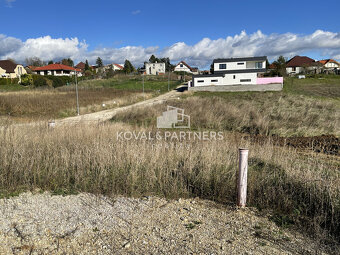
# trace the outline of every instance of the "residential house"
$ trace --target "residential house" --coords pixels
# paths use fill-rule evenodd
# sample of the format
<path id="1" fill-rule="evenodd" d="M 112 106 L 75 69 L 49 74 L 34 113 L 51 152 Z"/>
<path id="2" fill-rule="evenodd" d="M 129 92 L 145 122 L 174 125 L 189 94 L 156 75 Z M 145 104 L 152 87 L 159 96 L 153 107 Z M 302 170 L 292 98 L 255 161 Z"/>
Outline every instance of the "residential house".
<path id="1" fill-rule="evenodd" d="M 332 59 L 325 59 L 327 60 L 322 60 L 318 61 L 322 66 L 325 72 L 326 71 L 327 73 L 330 72 L 338 73 L 338 72 L 340 69 L 340 63 Z"/>
<path id="2" fill-rule="evenodd" d="M 185 72 L 193 74 L 198 74 L 199 72 L 197 67 L 192 67 L 188 65 L 185 61 L 181 61 L 175 66 L 174 71 L 179 72 Z"/>
<path id="3" fill-rule="evenodd" d="M 81 76 L 81 69 L 73 68 L 73 67 L 61 64 L 51 64 L 49 65 L 41 67 L 38 67 L 34 69 L 34 73 L 41 75 L 45 75 L 62 76 L 71 76 L 76 74 L 77 72 L 78 76 Z"/>
<path id="4" fill-rule="evenodd" d="M 0 60 L 0 77 L 5 78 L 20 78 L 21 76 L 22 75 L 27 73 L 25 69 L 22 65 L 18 64 L 11 60 Z"/>
<path id="5" fill-rule="evenodd" d="M 122 64 L 117 64 L 113 63 L 112 66 L 113 70 L 116 71 L 122 71 L 124 67 L 124 65 Z"/>
<path id="6" fill-rule="evenodd" d="M 296 56 L 287 61 L 286 64 L 286 71 L 288 75 L 293 75 L 297 74 L 302 73 L 313 70 L 317 70 L 318 69 L 318 65 L 315 61 L 315 60 L 310 58 L 306 56 Z"/>
<path id="7" fill-rule="evenodd" d="M 87 65 L 83 62 L 79 62 L 75 67 L 75 68 L 80 69 L 83 73 L 85 70 L 85 66 Z"/>
<path id="8" fill-rule="evenodd" d="M 155 62 L 157 63 L 145 63 L 145 74 L 148 75 L 164 75 L 166 71 L 165 64 L 166 63 L 159 63 Z"/>
<path id="9" fill-rule="evenodd" d="M 267 57 L 264 56 L 260 57 L 231 58 L 223 59 L 215 59 L 213 62 L 214 74 L 204 75 L 193 75 L 191 84 L 190 82 L 190 87 L 210 87 L 215 86 L 244 85 L 252 85 L 279 84 L 282 89 L 283 78 L 279 77 L 263 78 L 263 75 L 266 71 L 266 65 Z"/>

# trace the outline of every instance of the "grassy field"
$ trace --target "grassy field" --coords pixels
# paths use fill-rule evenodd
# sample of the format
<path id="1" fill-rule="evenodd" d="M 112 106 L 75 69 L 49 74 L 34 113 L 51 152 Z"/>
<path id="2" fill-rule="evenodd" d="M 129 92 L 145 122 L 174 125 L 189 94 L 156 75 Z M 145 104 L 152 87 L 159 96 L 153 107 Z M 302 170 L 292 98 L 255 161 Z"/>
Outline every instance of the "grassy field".
<path id="1" fill-rule="evenodd" d="M 76 115 L 76 98 L 74 85 L 60 87 L 55 89 L 47 87 L 34 89 L 18 85 L 0 86 L 6 88 L 6 92 L 0 92 L 0 120 L 26 121 L 37 120 L 42 120 L 72 116 Z M 79 95 L 80 113 L 82 114 L 134 103 L 168 91 L 168 84 L 167 77 L 145 77 L 145 95 L 143 92 L 141 76 L 120 76 L 117 78 L 102 80 L 90 80 L 79 82 Z M 180 82 L 171 80 L 170 83 L 170 89 L 175 88 Z M 101 107 L 104 102 L 106 107 Z"/>
<path id="2" fill-rule="evenodd" d="M 82 191 L 109 195 L 118 194 L 130 196 L 156 195 L 169 198 L 190 197 L 200 197 L 223 203 L 235 203 L 235 186 L 237 163 L 237 150 L 240 146 L 249 148 L 248 204 L 270 213 L 277 224 L 284 227 L 291 226 L 306 230 L 321 241 L 331 238 L 340 238 L 340 164 L 339 157 L 299 150 L 291 147 L 274 145 L 271 135 L 288 136 L 310 136 L 324 134 L 339 135 L 339 79 L 333 77 L 330 82 L 323 80 L 286 80 L 285 89 L 281 92 L 225 93 L 188 93 L 180 100 L 176 100 L 165 104 L 132 111 L 127 111 L 116 116 L 113 121 L 100 125 L 63 126 L 49 129 L 45 126 L 27 127 L 17 127 L 9 126 L 0 128 L 0 192 L 2 197 L 16 194 L 21 191 L 38 189 L 49 190 L 57 194 L 70 194 Z M 167 104 L 182 107 L 192 120 L 192 131 L 222 131 L 224 139 L 207 141 L 189 140 L 183 143 L 176 141 L 132 139 L 120 140 L 116 132 L 149 132 L 156 135 L 156 119 L 165 109 Z M 94 84 L 85 82 L 79 87 L 86 91 L 102 89 L 104 94 L 110 89 L 119 93 L 136 93 L 136 89 L 140 89 L 138 82 L 129 80 L 128 91 L 118 87 L 122 86 L 117 80 L 108 81 L 104 80 Z M 246 139 L 246 135 L 265 135 L 260 144 Z M 54 91 L 65 93 L 73 88 L 65 87 Z M 162 86 L 168 85 L 164 79 Z"/>
<path id="3" fill-rule="evenodd" d="M 313 78 L 308 84 L 308 79 L 304 80 L 292 79 L 286 81 L 283 92 L 227 92 L 223 93 L 219 92 L 197 92 L 185 97 L 180 101 L 175 101 L 167 103 L 185 109 L 186 114 L 191 115 L 191 124 L 194 129 L 214 129 L 239 132 L 254 135 L 276 135 L 285 137 L 296 136 L 313 136 L 330 134 L 340 136 L 340 78 L 333 78 L 328 85 L 328 80 L 316 80 L 320 83 L 317 86 Z M 161 115 L 165 108 L 164 104 L 163 107 L 136 110 L 123 113 L 116 116 L 114 120 L 141 126 L 156 126 L 156 117 Z"/>

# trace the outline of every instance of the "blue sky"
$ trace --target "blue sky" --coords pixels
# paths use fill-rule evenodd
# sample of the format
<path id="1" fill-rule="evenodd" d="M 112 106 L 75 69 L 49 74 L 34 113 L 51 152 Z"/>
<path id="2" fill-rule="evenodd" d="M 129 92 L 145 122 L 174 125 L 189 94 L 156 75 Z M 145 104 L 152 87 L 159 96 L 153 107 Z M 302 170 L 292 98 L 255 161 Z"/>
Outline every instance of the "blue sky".
<path id="1" fill-rule="evenodd" d="M 288 56 L 307 53 L 314 58 L 340 57 L 340 46 L 337 41 L 340 37 L 339 13 L 340 7 L 340 1 L 336 0 L 321 1 L 266 1 L 262 0 L 224 1 L 176 1 L 116 1 L 100 0 L 94 1 L 60 0 L 56 1 L 36 0 L 0 0 L 0 11 L 2 20 L 6 21 L 0 30 L 0 57 L 13 57 L 21 61 L 31 53 L 43 57 L 37 50 L 47 45 L 56 39 L 78 39 L 69 48 L 76 47 L 76 54 L 61 48 L 67 47 L 67 42 L 52 54 L 47 55 L 52 58 L 68 56 L 81 59 L 85 58 L 94 59 L 96 54 L 101 56 L 105 62 L 120 62 L 129 57 L 137 64 L 151 53 L 160 55 L 169 54 L 173 61 L 178 61 L 181 55 L 186 60 L 200 66 L 205 66 L 214 57 L 223 57 L 247 54 L 247 47 L 251 48 L 248 55 L 264 53 L 273 59 L 280 53 Z M 307 41 L 314 37 L 313 33 L 319 30 L 325 32 L 318 37 L 329 41 L 335 39 L 335 44 L 325 45 L 315 42 L 308 44 Z M 299 45 L 294 44 L 291 51 L 284 49 L 280 52 L 280 45 L 272 41 L 283 43 L 287 40 L 293 40 L 293 36 L 297 36 Z M 258 36 L 262 38 L 261 45 L 249 45 L 249 40 L 259 40 Z M 269 47 L 276 47 L 273 51 L 263 50 L 264 46 L 270 38 Z M 210 53 L 204 53 L 204 49 L 198 47 L 206 47 L 210 49 Z M 204 38 L 208 38 L 210 42 L 199 44 Z M 226 43 L 227 36 L 232 38 L 233 42 Z M 12 47 L 8 46 L 15 40 L 20 40 Z M 44 38 L 44 40 L 31 41 L 39 38 Z M 181 41 L 186 45 L 178 45 Z M 29 46 L 26 40 L 31 40 Z M 309 45 L 304 49 L 304 43 Z M 53 42 L 49 47 L 53 47 Z"/>

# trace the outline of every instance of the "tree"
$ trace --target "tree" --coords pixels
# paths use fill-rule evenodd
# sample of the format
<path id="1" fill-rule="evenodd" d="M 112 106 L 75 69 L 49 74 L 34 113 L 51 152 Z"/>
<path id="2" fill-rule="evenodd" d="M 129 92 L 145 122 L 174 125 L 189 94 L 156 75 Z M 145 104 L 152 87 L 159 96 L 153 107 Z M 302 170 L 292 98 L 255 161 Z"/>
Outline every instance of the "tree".
<path id="1" fill-rule="evenodd" d="M 85 71 L 90 70 L 89 64 L 87 59 L 86 58 L 85 67 Z"/>
<path id="2" fill-rule="evenodd" d="M 103 62 L 101 58 L 99 56 L 96 61 L 96 65 L 99 67 L 103 67 Z"/>
<path id="3" fill-rule="evenodd" d="M 126 73 L 131 73 L 135 71 L 135 68 L 134 67 L 129 60 L 125 60 L 123 71 Z"/>
<path id="4" fill-rule="evenodd" d="M 29 57 L 31 58 L 26 58 L 26 60 L 25 61 L 27 66 L 34 66 L 39 67 L 44 65 L 44 63 L 40 58 L 36 57 Z"/>
<path id="5" fill-rule="evenodd" d="M 285 76 L 287 75 L 286 70 L 286 60 L 283 56 L 279 56 L 277 60 L 273 62 L 273 64 L 275 67 L 275 71 L 276 71 L 278 75 Z"/>
<path id="6" fill-rule="evenodd" d="M 54 60 L 50 60 L 48 63 L 48 65 L 55 63 L 52 61 Z"/>
<path id="7" fill-rule="evenodd" d="M 152 55 L 149 60 L 150 63 L 154 63 L 159 62 L 161 61 L 153 55 Z"/>
<path id="8" fill-rule="evenodd" d="M 165 63 L 165 67 L 167 72 L 172 71 L 173 67 L 173 65 L 171 65 L 169 57 L 165 57 L 167 58 L 161 58 L 159 62 L 164 63 Z"/>
<path id="9" fill-rule="evenodd" d="M 70 58 L 66 58 L 68 59 L 63 59 L 61 62 L 61 64 L 66 65 L 73 67 L 74 65 L 74 63 L 72 59 Z"/>
<path id="10" fill-rule="evenodd" d="M 214 74 L 214 64 L 213 62 L 210 66 L 210 73 L 213 74 Z"/>

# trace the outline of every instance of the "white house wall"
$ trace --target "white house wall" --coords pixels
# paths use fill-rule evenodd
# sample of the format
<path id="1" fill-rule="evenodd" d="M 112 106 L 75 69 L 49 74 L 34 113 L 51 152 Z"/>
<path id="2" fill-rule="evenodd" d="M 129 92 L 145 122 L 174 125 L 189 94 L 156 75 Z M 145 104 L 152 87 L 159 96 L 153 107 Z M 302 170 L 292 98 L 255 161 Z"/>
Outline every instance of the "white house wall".
<path id="1" fill-rule="evenodd" d="M 266 68 L 266 61 L 238 61 L 236 62 L 230 62 L 214 63 L 214 70 L 216 71 L 235 70 L 256 69 L 255 68 L 255 63 L 260 62 L 262 62 L 262 68 Z M 220 64 L 226 64 L 226 69 L 220 69 Z"/>
<path id="2" fill-rule="evenodd" d="M 257 81 L 257 73 L 241 73 L 237 74 L 226 74 L 223 76 L 213 76 L 203 77 L 205 76 L 199 77 L 194 77 L 194 87 L 198 86 L 225 85 L 237 85 L 241 84 L 249 85 L 253 84 L 255 85 Z"/>
<path id="3" fill-rule="evenodd" d="M 165 63 L 146 63 L 145 66 L 145 70 L 147 75 L 157 75 L 161 73 L 165 74 Z"/>

